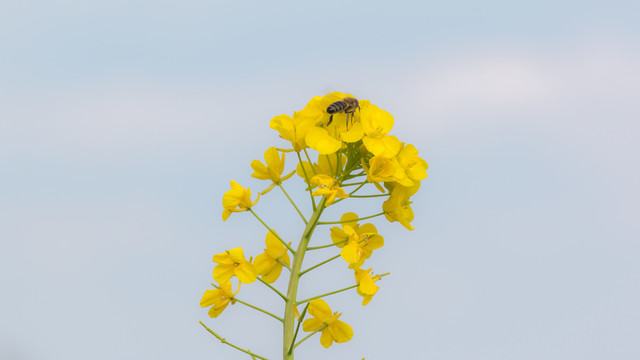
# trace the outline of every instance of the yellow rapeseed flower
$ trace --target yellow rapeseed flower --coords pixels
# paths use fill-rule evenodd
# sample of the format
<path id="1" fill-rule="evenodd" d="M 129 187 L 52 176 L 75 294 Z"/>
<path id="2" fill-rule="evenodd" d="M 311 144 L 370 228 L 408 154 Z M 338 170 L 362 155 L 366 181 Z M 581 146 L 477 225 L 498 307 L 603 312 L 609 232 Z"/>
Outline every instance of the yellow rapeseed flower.
<path id="1" fill-rule="evenodd" d="M 331 238 L 335 245 L 341 248 L 341 257 L 349 264 L 349 268 L 358 268 L 363 265 L 365 260 L 371 256 L 373 251 L 380 248 L 384 245 L 384 238 L 378 232 L 375 226 L 369 222 L 360 226 L 356 221 L 342 222 L 342 229 L 335 227 L 331 227 Z M 341 221 L 353 220 L 358 218 L 357 214 L 351 212 L 343 214 Z"/>
<path id="2" fill-rule="evenodd" d="M 326 348 L 330 347 L 334 341 L 337 343 L 341 343 L 349 341 L 353 336 L 353 329 L 346 323 L 338 319 L 342 314 L 337 312 L 332 314 L 331 309 L 325 301 L 321 299 L 314 299 L 309 304 L 308 311 L 314 318 L 305 320 L 303 323 L 303 330 L 306 332 L 313 332 L 321 329 L 321 334 L 320 341 L 322 346 Z"/>
<path id="3" fill-rule="evenodd" d="M 388 221 L 392 222 L 396 221 L 400 222 L 403 226 L 409 230 L 414 230 L 414 227 L 409 224 L 414 218 L 414 214 L 410 205 L 412 202 L 408 199 L 417 192 L 420 186 L 420 181 L 415 181 L 413 181 L 414 185 L 407 187 L 398 184 L 388 183 L 384 185 L 391 189 L 391 195 L 383 204 L 382 208 Z"/>
<path id="4" fill-rule="evenodd" d="M 350 196 L 339 186 L 339 185 L 334 178 L 323 174 L 313 176 L 310 180 L 312 184 L 319 186 L 320 187 L 311 194 L 314 196 L 323 196 L 327 197 L 327 202 L 326 200 L 325 206 L 329 206 L 334 202 L 336 197 L 344 199 Z"/>
<path id="5" fill-rule="evenodd" d="M 343 230 L 336 227 L 331 228 L 331 236 L 333 241 L 337 246 L 342 248 L 341 253 L 341 257 L 348 263 L 350 268 L 358 268 L 363 265 L 365 260 L 369 258 L 374 250 L 381 248 L 384 244 L 384 238 L 378 232 L 376 228 L 373 224 L 369 223 L 359 226 L 356 221 L 348 222 L 342 224 Z M 341 221 L 357 219 L 356 213 L 346 213 L 341 217 Z"/>
<path id="6" fill-rule="evenodd" d="M 287 265 L 288 267 L 290 264 L 290 260 L 287 249 L 277 237 L 272 233 L 268 231 L 265 241 L 267 247 L 264 252 L 256 257 L 253 263 L 257 271 L 262 277 L 263 280 L 268 283 L 272 283 L 277 280 L 281 273 L 283 266 L 278 260 Z"/>
<path id="7" fill-rule="evenodd" d="M 321 154 L 331 154 L 336 152 L 343 146 L 343 142 L 351 143 L 359 141 L 364 136 L 364 132 L 360 123 L 360 109 L 349 115 L 343 112 L 334 114 L 330 124 L 328 124 L 330 116 L 326 111 L 328 106 L 347 97 L 354 97 L 353 95 L 334 92 L 319 98 L 314 98 L 300 113 L 309 118 L 315 119 L 316 125 L 314 128 L 310 129 L 305 138 L 307 145 Z"/>
<path id="8" fill-rule="evenodd" d="M 309 130 L 315 126 L 315 122 L 309 118 L 300 116 L 299 113 L 294 113 L 293 117 L 283 114 L 275 117 L 271 120 L 270 125 L 271 128 L 279 132 L 281 138 L 290 141 L 294 150 L 298 152 L 308 147 L 305 141 L 305 138 Z"/>
<path id="9" fill-rule="evenodd" d="M 260 193 L 263 195 L 267 193 L 275 186 L 281 184 L 281 182 L 291 177 L 295 173 L 292 172 L 284 177 L 281 176 L 284 170 L 285 160 L 285 155 L 283 152 L 280 158 L 278 151 L 274 146 L 265 151 L 264 157 L 266 165 L 258 160 L 254 160 L 251 162 L 251 166 L 255 172 L 251 176 L 258 179 L 265 180 L 271 180 L 273 183 Z"/>
<path id="10" fill-rule="evenodd" d="M 371 269 L 365 270 L 359 268 L 355 268 L 354 271 L 355 278 L 358 285 L 357 289 L 357 293 L 361 296 L 363 296 L 363 301 L 362 305 L 364 306 L 368 304 L 379 289 L 379 287 L 374 283 L 382 278 L 379 275 L 371 276 Z"/>
<path id="11" fill-rule="evenodd" d="M 239 281 L 245 283 L 251 283 L 255 281 L 258 274 L 254 266 L 250 262 L 245 259 L 242 247 L 238 247 L 213 256 L 213 261 L 219 264 L 213 268 L 213 278 L 218 284 L 222 284 L 226 282 L 234 276 L 237 276 Z"/>
<path id="12" fill-rule="evenodd" d="M 238 285 L 238 289 L 234 294 L 232 291 L 232 285 L 230 281 L 223 282 L 218 289 L 205 290 L 200 302 L 201 307 L 205 307 L 212 306 L 208 312 L 209 317 L 215 318 L 222 313 L 229 303 L 234 304 L 236 302 L 233 297 L 237 294 L 240 289 L 240 282 Z"/>
<path id="13" fill-rule="evenodd" d="M 248 210 L 258 202 L 260 195 L 256 198 L 255 202 L 251 203 L 251 188 L 246 189 L 233 180 L 230 182 L 231 186 L 231 190 L 226 191 L 223 197 L 222 204 L 224 208 L 222 215 L 224 222 L 229 217 L 232 212 L 240 212 Z"/>
<path id="14" fill-rule="evenodd" d="M 415 180 L 422 180 L 427 178 L 427 173 L 428 165 L 426 161 L 418 156 L 418 150 L 412 144 L 406 144 L 403 148 L 397 155 L 398 162 L 402 167 L 409 178 Z"/>
<path id="15" fill-rule="evenodd" d="M 383 182 L 387 183 L 392 182 L 397 182 L 405 186 L 409 186 L 413 185 L 413 181 L 407 177 L 404 169 L 398 161 L 396 157 L 386 157 L 381 155 L 379 156 L 373 156 L 369 161 L 368 167 L 365 163 L 364 169 L 367 174 L 367 180 L 373 183 L 382 191 L 383 191 L 378 182 Z"/>

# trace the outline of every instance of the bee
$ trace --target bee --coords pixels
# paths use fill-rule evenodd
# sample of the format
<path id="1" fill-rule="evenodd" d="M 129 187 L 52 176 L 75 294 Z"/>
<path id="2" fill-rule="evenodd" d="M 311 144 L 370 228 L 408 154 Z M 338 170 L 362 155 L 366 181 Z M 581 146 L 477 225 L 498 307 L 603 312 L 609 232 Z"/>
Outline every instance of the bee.
<path id="1" fill-rule="evenodd" d="M 331 115 L 329 121 L 327 125 L 331 124 L 333 118 L 333 114 L 343 112 L 347 115 L 347 124 L 350 117 L 353 123 L 353 118 L 355 111 L 360 108 L 358 100 L 352 97 L 347 97 L 343 99 L 335 102 L 329 105 L 327 109 L 327 113 Z"/>

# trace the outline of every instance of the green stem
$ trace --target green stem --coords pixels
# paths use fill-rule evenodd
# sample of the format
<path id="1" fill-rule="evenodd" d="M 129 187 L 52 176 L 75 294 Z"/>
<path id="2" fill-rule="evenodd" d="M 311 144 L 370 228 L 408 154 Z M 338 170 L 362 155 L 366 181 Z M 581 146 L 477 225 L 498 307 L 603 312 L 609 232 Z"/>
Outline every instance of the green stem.
<path id="1" fill-rule="evenodd" d="M 318 225 L 323 225 L 340 224 L 352 222 L 354 222 L 367 219 L 372 218 L 379 216 L 384 215 L 384 212 L 383 212 L 369 216 L 355 219 L 351 219 L 342 221 L 322 222 L 318 222 Z"/>
<path id="2" fill-rule="evenodd" d="M 296 340 L 300 327 L 305 316 L 309 305 L 308 302 L 298 320 L 297 318 L 298 322 L 294 335 L 294 337 L 291 343 L 291 345 L 289 349 L 289 352 L 291 352 L 293 348 L 295 340 Z"/>
<path id="3" fill-rule="evenodd" d="M 299 152 L 297 152 L 298 160 L 299 158 L 299 163 L 305 176 L 305 178 L 309 191 L 309 192 L 311 199 L 313 211 L 317 210 L 316 209 L 316 205 L 315 200 L 312 194 L 313 192 L 310 181 L 310 179 L 303 164 L 303 162 Z M 310 167 L 313 169 L 313 165 L 309 160 Z M 305 149 L 305 153 L 306 155 L 306 151 Z M 308 159 L 308 154 L 307 157 Z"/>
<path id="4" fill-rule="evenodd" d="M 280 321 L 280 322 L 284 322 L 285 321 L 281 318 L 265 310 L 251 304 L 245 302 L 235 297 L 232 298 L 232 299 L 244 305 L 264 313 Z"/>
<path id="5" fill-rule="evenodd" d="M 270 231 L 273 235 L 277 237 L 282 244 L 295 256 L 295 251 L 291 248 L 289 244 L 288 244 L 272 229 L 252 210 L 254 209 L 249 208 L 249 211 Z"/>
<path id="6" fill-rule="evenodd" d="M 313 166 L 313 162 L 311 161 L 307 151 L 306 148 L 302 150 L 304 151 L 304 152 L 308 162 L 309 163 L 314 174 L 314 175 L 318 175 L 317 174 L 315 167 Z"/>
<path id="7" fill-rule="evenodd" d="M 339 253 L 338 255 L 337 255 L 326 260 L 311 267 L 301 272 L 300 272 L 299 276 L 301 276 L 310 271 L 331 261 L 341 256 Z"/>
<path id="8" fill-rule="evenodd" d="M 274 287 L 259 277 L 256 279 L 258 280 L 264 284 L 280 296 L 285 302 L 289 299 Z"/>
<path id="9" fill-rule="evenodd" d="M 349 240 L 347 239 L 339 242 L 326 245 L 312 247 L 308 247 L 307 250 L 307 251 L 311 250 L 315 250 L 329 247 L 336 246 L 340 244 L 345 243 Z"/>
<path id="10" fill-rule="evenodd" d="M 327 325 L 326 323 L 325 323 L 317 330 L 311 333 L 307 336 L 294 345 L 292 350 L 294 349 L 303 342 L 318 332 L 324 329 Z"/>
<path id="11" fill-rule="evenodd" d="M 350 197 L 355 198 L 366 198 L 383 197 L 387 197 L 391 195 L 389 193 L 385 193 L 385 194 L 366 195 L 350 195 Z"/>
<path id="12" fill-rule="evenodd" d="M 357 284 L 338 290 L 323 294 L 316 296 L 297 302 L 296 305 L 302 304 L 309 301 L 320 298 L 330 295 L 335 294 L 352 289 L 357 287 L 359 285 Z"/>
<path id="13" fill-rule="evenodd" d="M 230 343 L 224 338 L 223 338 L 205 325 L 202 321 L 198 321 L 207 331 L 213 335 L 224 344 L 228 345 L 236 349 L 253 357 L 254 358 L 256 358 L 264 360 L 270 360 L 266 358 L 258 355 L 248 350 L 243 349 L 235 345 Z"/>
<path id="14" fill-rule="evenodd" d="M 326 197 L 319 201 L 319 205 L 313 213 L 303 233 L 293 260 L 289 281 L 287 295 L 287 301 L 285 307 L 285 311 L 283 331 L 283 360 L 293 360 L 293 349 L 290 351 L 290 345 L 293 341 L 294 333 L 294 324 L 295 318 L 294 311 L 301 268 L 304 256 L 309 242 L 314 231 L 317 226 L 320 217 L 325 208 Z"/>
<path id="15" fill-rule="evenodd" d="M 281 184 L 277 184 L 277 185 L 283 192 L 291 203 L 302 219 L 306 226 L 307 223 L 307 221 L 306 219 L 302 213 L 290 197 Z"/>
<path id="16" fill-rule="evenodd" d="M 362 182 L 354 183 L 347 183 L 341 184 L 341 187 L 351 186 L 362 185 L 366 184 L 368 182 L 366 181 Z"/>
<path id="17" fill-rule="evenodd" d="M 327 293 L 316 296 L 303 300 L 297 302 L 296 305 L 299 305 L 310 301 L 316 299 L 324 297 L 330 295 L 335 294 L 352 289 L 358 286 L 360 284 L 357 284 L 341 289 Z M 389 272 L 387 273 L 375 276 L 379 276 L 381 278 L 390 274 Z"/>

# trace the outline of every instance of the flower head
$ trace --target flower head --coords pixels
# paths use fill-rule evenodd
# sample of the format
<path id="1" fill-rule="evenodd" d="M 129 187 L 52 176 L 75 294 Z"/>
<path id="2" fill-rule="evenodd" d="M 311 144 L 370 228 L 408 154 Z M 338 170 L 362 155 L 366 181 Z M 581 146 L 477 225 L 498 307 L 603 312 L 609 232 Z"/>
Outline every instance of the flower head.
<path id="1" fill-rule="evenodd" d="M 342 315 L 338 313 L 332 313 L 331 309 L 325 301 L 321 299 L 314 299 L 309 304 L 308 311 L 314 318 L 305 320 L 303 323 L 303 331 L 308 332 L 322 330 L 320 341 L 323 347 L 327 348 L 332 345 L 333 342 L 340 343 L 349 341 L 353 336 L 353 330 L 349 325 L 337 319 Z"/>
<path id="2" fill-rule="evenodd" d="M 363 296 L 363 301 L 362 305 L 364 306 L 368 304 L 379 289 L 379 287 L 373 283 L 381 279 L 380 275 L 371 276 L 372 272 L 370 271 L 373 269 L 363 270 L 357 267 L 354 271 L 355 278 L 358 285 L 357 289 L 357 293 L 361 296 Z"/>
<path id="3" fill-rule="evenodd" d="M 213 279 L 220 284 L 222 284 L 226 282 L 234 276 L 237 276 L 239 281 L 245 283 L 251 283 L 255 281 L 258 275 L 255 267 L 250 262 L 245 259 L 243 251 L 241 247 L 238 247 L 213 256 L 213 261 L 219 264 L 213 268 Z"/>
<path id="4" fill-rule="evenodd" d="M 316 196 L 324 195 L 327 199 L 325 206 L 329 206 L 334 202 L 336 197 L 339 197 L 343 199 L 349 196 L 339 185 L 336 180 L 329 176 L 322 174 L 311 177 L 311 183 L 319 186 L 319 189 L 315 190 L 311 195 Z"/>
<path id="5" fill-rule="evenodd" d="M 316 120 L 316 126 L 310 129 L 305 138 L 306 144 L 321 154 L 331 154 L 336 152 L 343 146 L 343 142 L 350 143 L 359 141 L 364 135 L 360 121 L 360 110 L 348 114 L 341 112 L 330 115 L 326 112 L 329 105 L 347 98 L 354 98 L 353 95 L 334 92 L 326 95 L 320 98 L 316 97 L 300 112 Z"/>
<path id="6" fill-rule="evenodd" d="M 251 162 L 251 166 L 254 170 L 254 172 L 251 176 L 258 179 L 265 180 L 271 180 L 273 183 L 266 189 L 261 192 L 263 195 L 269 192 L 275 185 L 279 185 L 283 181 L 291 177 L 295 173 L 292 172 L 284 177 L 281 176 L 284 170 L 285 160 L 285 156 L 284 151 L 280 158 L 278 151 L 274 146 L 265 151 L 264 156 L 266 165 L 258 160 L 254 160 Z"/>
<path id="7" fill-rule="evenodd" d="M 215 318 L 222 313 L 229 303 L 235 304 L 235 299 L 233 298 L 238 292 L 240 288 L 240 282 L 238 285 L 238 289 L 234 294 L 232 291 L 232 285 L 230 281 L 226 281 L 220 285 L 220 287 L 216 289 L 206 290 L 203 295 L 200 302 L 201 307 L 205 307 L 212 306 L 208 313 L 210 317 Z"/>
<path id="8" fill-rule="evenodd" d="M 305 141 L 305 138 L 309 130 L 314 127 L 315 123 L 312 118 L 304 117 L 295 112 L 293 117 L 284 114 L 275 117 L 271 120 L 270 125 L 271 128 L 278 131 L 280 135 L 280 137 L 291 142 L 293 149 L 298 152 L 308 147 Z"/>
<path id="9" fill-rule="evenodd" d="M 343 230 L 336 227 L 331 228 L 331 237 L 335 245 L 341 248 L 341 257 L 348 263 L 350 268 L 358 268 L 363 265 L 365 260 L 369 258 L 374 250 L 381 248 L 384 244 L 384 238 L 378 234 L 377 230 L 373 224 L 369 223 L 359 226 L 356 221 L 351 221 L 358 218 L 357 214 L 350 212 L 344 214 L 341 218 Z"/>
<path id="10" fill-rule="evenodd" d="M 231 190 L 226 191 L 223 197 L 222 204 L 224 208 L 222 215 L 224 222 L 229 217 L 232 212 L 240 212 L 248 210 L 258 202 L 260 195 L 256 198 L 255 202 L 251 203 L 251 188 L 246 189 L 236 182 L 232 180 L 230 183 L 231 185 Z"/>
<path id="11" fill-rule="evenodd" d="M 418 151 L 414 145 L 408 144 L 407 143 L 397 155 L 398 162 L 403 169 L 406 174 L 410 179 L 417 180 L 422 180 L 427 178 L 427 173 L 428 165 L 426 161 L 418 156 Z"/>
<path id="12" fill-rule="evenodd" d="M 414 227 L 409 224 L 414 218 L 414 214 L 410 205 L 412 202 L 408 199 L 417 192 L 420 186 L 420 181 L 413 181 L 414 185 L 408 187 L 397 184 L 387 183 L 384 185 L 391 189 L 391 195 L 383 204 L 382 208 L 388 221 L 392 222 L 396 221 L 400 222 L 403 226 L 409 230 L 414 230 Z"/>
<path id="13" fill-rule="evenodd" d="M 268 283 L 272 283 L 277 280 L 282 271 L 283 263 L 289 266 L 290 264 L 290 260 L 287 249 L 277 237 L 272 233 L 268 231 L 265 241 L 267 247 L 264 252 L 256 257 L 253 263 L 259 275 L 262 275 L 262 279 Z"/>

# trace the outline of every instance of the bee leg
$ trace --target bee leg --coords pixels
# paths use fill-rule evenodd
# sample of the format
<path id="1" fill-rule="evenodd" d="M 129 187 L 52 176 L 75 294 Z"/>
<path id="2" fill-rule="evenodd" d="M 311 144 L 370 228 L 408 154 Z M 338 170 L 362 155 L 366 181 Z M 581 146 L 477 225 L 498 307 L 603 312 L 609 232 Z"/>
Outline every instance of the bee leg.
<path id="1" fill-rule="evenodd" d="M 326 124 L 327 126 L 330 125 L 333 120 L 333 115 L 330 115 L 330 118 L 328 123 Z"/>

